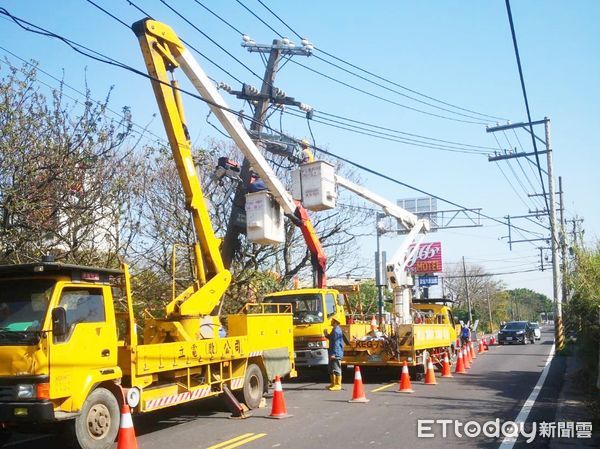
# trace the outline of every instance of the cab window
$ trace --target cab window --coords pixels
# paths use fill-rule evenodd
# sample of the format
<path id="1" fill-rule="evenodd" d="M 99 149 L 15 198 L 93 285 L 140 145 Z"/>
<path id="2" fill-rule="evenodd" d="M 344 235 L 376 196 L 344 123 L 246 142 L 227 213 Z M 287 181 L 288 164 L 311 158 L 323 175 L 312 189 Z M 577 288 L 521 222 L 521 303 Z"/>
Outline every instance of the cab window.
<path id="1" fill-rule="evenodd" d="M 67 322 L 67 329 L 80 323 L 97 323 L 105 321 L 105 311 L 102 290 L 99 288 L 84 288 L 75 287 L 71 288 L 66 288 L 62 291 L 59 306 L 64 308 L 66 312 Z"/>
<path id="2" fill-rule="evenodd" d="M 327 294 L 326 295 L 326 309 L 327 317 L 329 318 L 335 314 L 336 312 L 336 307 L 335 298 L 333 294 L 329 293 Z"/>

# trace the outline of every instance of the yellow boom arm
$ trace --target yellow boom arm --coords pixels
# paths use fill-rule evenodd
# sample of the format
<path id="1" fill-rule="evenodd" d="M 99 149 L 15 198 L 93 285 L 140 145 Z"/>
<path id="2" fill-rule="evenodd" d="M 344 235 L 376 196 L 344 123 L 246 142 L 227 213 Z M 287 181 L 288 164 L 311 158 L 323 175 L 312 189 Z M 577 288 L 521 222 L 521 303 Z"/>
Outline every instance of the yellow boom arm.
<path id="1" fill-rule="evenodd" d="M 224 267 L 219 248 L 220 240 L 215 237 L 202 190 L 197 175 L 191 151 L 191 145 L 177 83 L 173 77 L 169 77 L 178 66 L 177 59 L 184 50 L 184 46 L 171 28 L 153 20 L 145 19 L 132 24 L 132 28 L 139 40 L 143 56 L 166 131 L 186 199 L 186 205 L 192 216 L 196 239 L 194 246 L 196 282 L 172 301 L 166 308 L 167 318 L 175 318 L 185 316 L 201 316 L 210 314 L 219 303 L 231 280 L 231 273 Z"/>

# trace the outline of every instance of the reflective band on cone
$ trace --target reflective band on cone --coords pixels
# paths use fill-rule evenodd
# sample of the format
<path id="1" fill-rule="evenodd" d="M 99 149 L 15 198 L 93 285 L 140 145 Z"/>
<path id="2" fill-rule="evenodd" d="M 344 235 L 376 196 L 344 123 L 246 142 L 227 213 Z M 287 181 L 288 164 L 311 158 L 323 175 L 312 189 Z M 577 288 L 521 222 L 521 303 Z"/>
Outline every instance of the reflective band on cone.
<path id="1" fill-rule="evenodd" d="M 453 377 L 451 373 L 451 366 L 449 361 L 448 354 L 449 353 L 445 352 L 442 367 L 442 373 L 441 377 Z"/>
<path id="2" fill-rule="evenodd" d="M 370 401 L 367 399 L 365 394 L 361 375 L 359 366 L 355 366 L 355 375 L 354 380 L 353 395 L 351 400 L 348 401 L 351 403 L 365 403 Z"/>
<path id="3" fill-rule="evenodd" d="M 121 413 L 120 426 L 118 436 L 118 444 L 117 449 L 138 449 L 134 428 L 131 416 L 131 412 L 130 407 L 126 404 L 124 404 L 121 409 Z"/>
<path id="4" fill-rule="evenodd" d="M 276 376 L 274 384 L 274 388 L 272 408 L 271 414 L 267 418 L 279 419 L 288 418 L 294 415 L 287 414 L 287 409 L 285 403 L 280 377 Z"/>
<path id="5" fill-rule="evenodd" d="M 433 365 L 433 364 L 430 359 L 427 364 L 427 369 L 426 371 L 424 385 L 436 385 L 437 383 L 435 376 Z"/>
<path id="6" fill-rule="evenodd" d="M 455 369 L 455 374 L 465 374 L 467 373 L 465 369 L 464 363 L 462 355 L 462 350 L 459 349 L 457 352 L 457 361 Z"/>
<path id="7" fill-rule="evenodd" d="M 413 393 L 414 391 L 412 388 L 410 380 L 410 376 L 407 363 L 405 360 L 401 370 L 400 383 L 398 392 L 403 393 Z"/>

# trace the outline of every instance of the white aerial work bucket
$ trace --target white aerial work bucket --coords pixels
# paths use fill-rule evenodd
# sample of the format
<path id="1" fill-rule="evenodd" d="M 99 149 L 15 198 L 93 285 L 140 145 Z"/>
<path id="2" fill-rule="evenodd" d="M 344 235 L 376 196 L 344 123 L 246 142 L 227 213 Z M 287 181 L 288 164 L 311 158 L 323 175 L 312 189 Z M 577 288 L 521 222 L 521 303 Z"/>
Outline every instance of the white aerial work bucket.
<path id="1" fill-rule="evenodd" d="M 335 171 L 333 165 L 323 161 L 316 161 L 303 164 L 297 169 L 292 172 L 292 194 L 294 199 L 300 200 L 305 208 L 314 211 L 318 211 L 331 209 L 335 207 L 337 195 L 336 190 Z"/>
<path id="2" fill-rule="evenodd" d="M 276 202 L 268 191 L 258 191 L 260 192 L 248 193 L 246 196 L 246 203 L 245 207 L 246 215 L 246 223 L 247 237 L 250 242 L 269 245 L 278 244 L 284 242 L 284 232 L 283 213 L 280 207 Z"/>

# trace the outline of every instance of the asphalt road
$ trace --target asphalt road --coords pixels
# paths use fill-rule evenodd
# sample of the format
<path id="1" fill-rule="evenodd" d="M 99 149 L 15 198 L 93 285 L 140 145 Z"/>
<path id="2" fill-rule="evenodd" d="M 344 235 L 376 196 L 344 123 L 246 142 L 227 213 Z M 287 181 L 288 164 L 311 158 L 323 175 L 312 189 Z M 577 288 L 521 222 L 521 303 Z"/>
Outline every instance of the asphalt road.
<path id="1" fill-rule="evenodd" d="M 532 345 L 493 346 L 488 352 L 478 356 L 468 374 L 444 379 L 437 377 L 438 385 L 430 386 L 413 381 L 414 394 L 397 394 L 399 371 L 363 371 L 362 375 L 369 403 L 351 404 L 353 374 L 349 371 L 344 372 L 344 390 L 340 392 L 325 391 L 327 375 L 321 372 L 300 373 L 300 377 L 283 384 L 288 412 L 295 415 L 289 419 L 277 420 L 265 419 L 270 411 L 270 398 L 266 408 L 255 410 L 247 420 L 232 420 L 218 399 L 133 418 L 140 449 L 164 449 L 168 447 L 187 449 L 231 449 L 235 447 L 246 449 L 280 448 L 293 449 L 318 448 L 435 448 L 498 448 L 503 437 L 466 436 L 460 428 L 461 438 L 454 431 L 454 422 L 448 424 L 446 438 L 442 436 L 442 424 L 434 423 L 425 432 L 435 436 L 418 438 L 418 420 L 457 420 L 462 423 L 474 421 L 480 424 L 498 419 L 500 424 L 510 420 L 515 420 L 539 379 L 553 345 L 553 328 L 549 326 L 542 330 L 542 340 Z M 526 422 L 553 421 L 564 370 L 564 361 L 559 357 L 553 359 L 543 386 Z M 56 437 L 20 436 L 30 440 L 10 443 L 8 447 L 16 449 L 47 448 L 62 448 Z M 549 440 L 537 437 L 530 445 L 521 436 L 514 447 L 542 448 L 547 446 Z"/>

